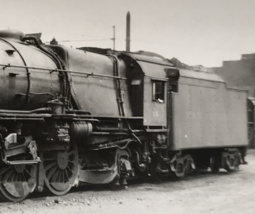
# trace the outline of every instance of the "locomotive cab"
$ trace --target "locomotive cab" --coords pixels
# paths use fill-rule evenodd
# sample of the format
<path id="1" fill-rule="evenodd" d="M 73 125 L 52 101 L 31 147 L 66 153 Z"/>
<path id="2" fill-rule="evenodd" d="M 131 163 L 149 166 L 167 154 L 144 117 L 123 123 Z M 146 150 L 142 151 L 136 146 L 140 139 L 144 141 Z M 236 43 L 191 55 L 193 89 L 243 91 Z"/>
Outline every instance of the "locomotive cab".
<path id="1" fill-rule="evenodd" d="M 172 69 L 172 64 L 162 57 L 157 56 L 159 55 L 151 56 L 135 53 L 124 54 L 124 60 L 126 63 L 128 84 L 130 96 L 130 101 L 132 110 L 134 116 L 143 116 L 143 125 L 149 127 L 167 127 L 167 100 L 168 102 L 167 94 L 168 78 L 166 78 L 166 72 L 168 69 Z"/>

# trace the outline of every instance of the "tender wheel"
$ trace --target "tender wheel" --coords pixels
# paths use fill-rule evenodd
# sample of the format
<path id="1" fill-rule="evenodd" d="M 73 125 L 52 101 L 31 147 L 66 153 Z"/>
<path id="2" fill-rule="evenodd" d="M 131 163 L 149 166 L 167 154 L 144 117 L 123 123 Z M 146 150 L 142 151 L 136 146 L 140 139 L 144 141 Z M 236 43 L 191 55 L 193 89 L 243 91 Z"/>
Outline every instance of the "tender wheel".
<path id="1" fill-rule="evenodd" d="M 240 162 L 240 157 L 241 159 L 239 151 L 234 151 L 236 152 L 223 152 L 222 155 L 222 167 L 226 170 L 230 172 L 233 171 L 238 170 Z"/>
<path id="2" fill-rule="evenodd" d="M 36 185 L 36 178 L 37 166 L 32 164 L 26 165 L 22 164 L 18 165 L 6 165 L 2 164 L 4 165 L 0 165 L 0 196 L 3 201 L 8 201 L 17 202 L 22 200 L 26 198 L 29 194 L 31 192 L 35 189 Z"/>
<path id="3" fill-rule="evenodd" d="M 194 162 L 193 158 L 189 155 L 186 155 L 182 157 L 179 157 L 175 160 L 173 164 L 169 165 L 171 166 L 171 170 L 175 173 L 175 177 L 180 178 L 182 178 L 192 173 L 195 169 L 196 168 Z"/>
<path id="4" fill-rule="evenodd" d="M 236 153 L 227 155 L 224 159 L 225 163 L 224 162 L 225 167 L 224 168 L 229 172 L 235 171 L 239 169 L 240 159 L 240 155 L 237 151 Z"/>
<path id="5" fill-rule="evenodd" d="M 51 193 L 55 195 L 63 195 L 67 193 L 71 188 L 73 186 L 78 175 L 78 153 L 76 145 L 70 145 L 70 146 L 69 150 L 65 151 L 55 151 L 47 152 L 43 153 L 43 159 L 42 159 L 44 167 L 45 175 L 45 185 L 47 190 Z"/>
<path id="6" fill-rule="evenodd" d="M 220 159 L 219 155 L 217 155 L 213 154 L 212 156 L 211 154 L 210 161 L 210 168 L 213 173 L 218 173 L 220 168 Z"/>

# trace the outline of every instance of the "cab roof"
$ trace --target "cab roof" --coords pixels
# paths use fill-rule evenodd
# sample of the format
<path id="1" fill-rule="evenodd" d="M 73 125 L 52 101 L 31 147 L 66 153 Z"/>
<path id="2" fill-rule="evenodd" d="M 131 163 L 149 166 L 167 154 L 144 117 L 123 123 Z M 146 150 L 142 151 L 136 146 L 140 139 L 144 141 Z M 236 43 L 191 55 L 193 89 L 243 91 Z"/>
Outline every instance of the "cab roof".
<path id="1" fill-rule="evenodd" d="M 128 56 L 134 60 L 141 68 L 145 76 L 157 78 L 162 78 L 166 79 L 166 76 L 165 69 L 173 68 L 174 70 L 173 64 L 168 61 L 168 60 L 161 56 L 156 54 L 151 56 L 141 54 L 137 53 L 124 53 L 124 55 Z"/>

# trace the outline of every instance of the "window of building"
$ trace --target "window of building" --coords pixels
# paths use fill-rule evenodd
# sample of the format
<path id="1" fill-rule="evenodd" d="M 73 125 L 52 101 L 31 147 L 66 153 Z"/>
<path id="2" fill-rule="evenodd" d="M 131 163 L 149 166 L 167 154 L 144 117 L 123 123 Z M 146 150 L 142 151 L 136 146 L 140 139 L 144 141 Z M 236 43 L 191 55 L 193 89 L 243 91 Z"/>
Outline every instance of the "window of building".
<path id="1" fill-rule="evenodd" d="M 160 103 L 164 103 L 165 97 L 165 82 L 163 81 L 153 81 L 152 84 L 152 95 L 153 101 L 159 102 Z"/>

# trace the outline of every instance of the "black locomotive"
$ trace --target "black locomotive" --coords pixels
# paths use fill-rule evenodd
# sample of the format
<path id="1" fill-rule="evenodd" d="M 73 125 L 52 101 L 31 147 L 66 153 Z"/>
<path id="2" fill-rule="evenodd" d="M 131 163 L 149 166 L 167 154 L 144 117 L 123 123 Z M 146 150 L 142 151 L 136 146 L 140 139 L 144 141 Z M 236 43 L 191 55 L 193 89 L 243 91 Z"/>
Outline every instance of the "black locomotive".
<path id="1" fill-rule="evenodd" d="M 157 54 L 142 51 L 134 53 L 92 48 L 67 48 L 56 44 L 44 45 L 37 37 L 13 31 L 0 31 L 0 38 L 0 188 L 1 198 L 6 201 L 20 201 L 36 190 L 40 191 L 47 190 L 56 195 L 63 195 L 79 183 L 125 185 L 129 179 L 141 176 L 148 176 L 158 179 L 172 175 L 182 177 L 196 169 L 211 167 L 216 172 L 221 168 L 231 171 L 236 169 L 240 163 L 240 154 L 247 145 L 247 120 L 246 103 L 247 95 L 245 91 L 228 88 L 223 80 L 215 74 L 211 73 L 183 70 L 176 68 L 169 60 Z"/>

